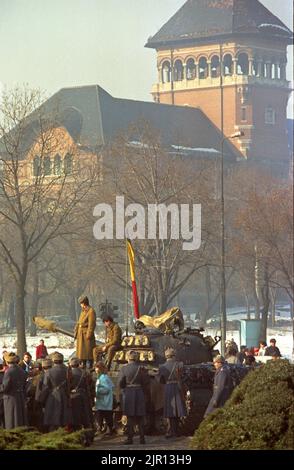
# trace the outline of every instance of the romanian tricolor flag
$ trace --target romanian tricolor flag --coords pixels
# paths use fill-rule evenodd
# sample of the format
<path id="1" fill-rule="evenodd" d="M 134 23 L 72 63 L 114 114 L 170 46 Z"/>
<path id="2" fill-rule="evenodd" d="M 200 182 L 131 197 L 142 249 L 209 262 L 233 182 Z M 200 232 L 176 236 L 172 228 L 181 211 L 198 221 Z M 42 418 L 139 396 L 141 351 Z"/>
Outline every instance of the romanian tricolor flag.
<path id="1" fill-rule="evenodd" d="M 134 254 L 134 251 L 130 240 L 128 238 L 127 240 L 127 247 L 130 270 L 130 271 L 132 286 L 133 299 L 134 311 L 135 318 L 137 319 L 140 317 L 139 312 L 139 306 L 135 276 Z"/>

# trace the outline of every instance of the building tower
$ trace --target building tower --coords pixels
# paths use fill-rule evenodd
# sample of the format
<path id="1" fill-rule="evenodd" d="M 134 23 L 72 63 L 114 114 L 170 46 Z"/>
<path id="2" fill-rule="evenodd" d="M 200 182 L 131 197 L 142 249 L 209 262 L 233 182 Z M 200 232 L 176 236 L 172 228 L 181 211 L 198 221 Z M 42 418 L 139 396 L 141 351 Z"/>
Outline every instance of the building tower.
<path id="1" fill-rule="evenodd" d="M 152 88 L 153 100 L 161 103 L 199 107 L 226 136 L 242 130 L 245 136 L 232 142 L 246 159 L 264 164 L 269 162 L 274 170 L 284 174 L 289 163 L 289 152 L 286 132 L 287 122 L 286 109 L 291 90 L 286 78 L 287 46 L 292 43 L 292 32 L 275 16 L 257 0 L 188 0 L 180 9 L 154 36 L 149 38 L 146 47 L 157 49 L 158 82 Z"/>

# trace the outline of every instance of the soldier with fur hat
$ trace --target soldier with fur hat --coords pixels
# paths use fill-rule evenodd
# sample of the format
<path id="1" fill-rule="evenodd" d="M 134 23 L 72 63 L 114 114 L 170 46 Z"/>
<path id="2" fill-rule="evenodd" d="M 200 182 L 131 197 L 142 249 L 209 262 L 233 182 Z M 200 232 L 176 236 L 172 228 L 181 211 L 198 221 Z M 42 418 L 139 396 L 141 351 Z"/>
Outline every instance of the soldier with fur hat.
<path id="1" fill-rule="evenodd" d="M 183 397 L 181 379 L 183 368 L 183 363 L 176 361 L 176 351 L 172 348 L 167 348 L 165 351 L 166 362 L 159 367 L 159 375 L 160 381 L 164 386 L 164 416 L 167 420 L 167 429 L 166 438 L 175 437 L 179 434 L 179 424 L 180 418 L 186 416 L 186 409 L 185 402 Z"/>
<path id="2" fill-rule="evenodd" d="M 93 350 L 96 346 L 95 335 L 94 333 L 96 325 L 96 315 L 95 311 L 89 304 L 89 300 L 87 296 L 83 296 L 78 299 L 81 306 L 81 311 L 79 319 L 76 324 L 74 332 L 75 338 L 77 342 L 76 351 L 77 356 L 84 364 L 85 366 L 88 361 L 89 366 L 91 367 L 93 363 Z"/>
<path id="3" fill-rule="evenodd" d="M 128 355 L 128 364 L 122 367 L 119 374 L 118 381 L 119 386 L 123 391 L 123 412 L 127 417 L 128 420 L 127 425 L 127 435 L 128 437 L 124 444 L 133 444 L 134 426 L 137 421 L 140 437 L 140 444 L 145 444 L 144 429 L 144 416 L 146 415 L 146 411 L 144 389 L 149 386 L 149 379 L 148 375 L 138 361 L 139 357 L 138 353 L 135 351 L 130 351 Z"/>
<path id="4" fill-rule="evenodd" d="M 25 400 L 26 373 L 18 366 L 19 358 L 15 353 L 11 352 L 5 354 L 5 360 L 8 365 L 8 369 L 5 371 L 2 384 L 0 389 L 3 393 L 4 412 L 5 420 L 5 429 L 11 429 L 21 426 L 25 426 L 28 424 L 27 417 L 27 412 Z"/>
<path id="5" fill-rule="evenodd" d="M 80 362 L 79 358 L 75 357 L 70 360 L 70 364 L 71 370 L 69 386 L 70 384 L 70 405 L 72 417 L 72 426 L 74 431 L 83 428 L 89 428 L 93 427 L 93 422 L 91 408 L 91 400 L 89 382 L 88 375 L 86 370 L 79 367 L 80 366 Z"/>
<path id="6" fill-rule="evenodd" d="M 218 354 L 213 360 L 214 366 L 216 370 L 214 378 L 213 390 L 213 394 L 211 399 L 205 412 L 204 418 L 205 417 L 216 409 L 224 406 L 225 403 L 230 396 L 233 389 L 233 383 L 228 365 L 227 365 L 224 357 Z"/>
<path id="7" fill-rule="evenodd" d="M 63 355 L 58 352 L 51 353 L 51 358 L 54 366 L 46 372 L 44 376 L 44 388 L 48 387 L 48 396 L 46 400 L 44 412 L 44 425 L 45 429 L 52 431 L 60 427 L 63 427 L 70 424 L 71 419 L 69 405 L 69 381 L 67 368 L 63 363 Z"/>

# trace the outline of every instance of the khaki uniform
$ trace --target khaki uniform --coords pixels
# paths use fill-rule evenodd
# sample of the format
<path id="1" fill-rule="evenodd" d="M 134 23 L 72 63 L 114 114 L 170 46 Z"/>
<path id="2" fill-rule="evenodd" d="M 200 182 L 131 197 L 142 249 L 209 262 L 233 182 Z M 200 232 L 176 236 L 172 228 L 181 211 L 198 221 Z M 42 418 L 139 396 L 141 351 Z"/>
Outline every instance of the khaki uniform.
<path id="1" fill-rule="evenodd" d="M 93 350 L 96 344 L 94 332 L 96 325 L 96 316 L 95 312 L 93 308 L 89 306 L 87 311 L 82 310 L 78 321 L 75 327 L 75 331 L 74 332 L 77 343 L 76 356 L 81 360 L 92 360 L 93 356 Z"/>
<path id="2" fill-rule="evenodd" d="M 101 345 L 94 348 L 93 354 L 94 362 L 101 360 L 101 357 L 104 351 L 102 351 L 103 346 L 107 347 L 106 348 L 106 358 L 105 362 L 109 370 L 111 363 L 116 351 L 121 349 L 121 345 L 122 331 L 118 324 L 115 322 L 111 322 L 107 329 L 107 337 L 105 345 Z"/>

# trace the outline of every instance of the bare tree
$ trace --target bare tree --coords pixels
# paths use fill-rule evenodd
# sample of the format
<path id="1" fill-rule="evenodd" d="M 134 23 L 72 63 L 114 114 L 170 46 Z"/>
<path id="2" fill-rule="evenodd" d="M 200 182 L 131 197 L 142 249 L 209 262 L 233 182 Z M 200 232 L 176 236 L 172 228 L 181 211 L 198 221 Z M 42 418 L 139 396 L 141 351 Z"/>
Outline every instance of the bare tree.
<path id="1" fill-rule="evenodd" d="M 25 325 L 25 307 L 26 285 L 29 268 L 38 258 L 50 241 L 61 236 L 70 236 L 71 221 L 78 217 L 81 203 L 87 195 L 95 176 L 94 163 L 85 164 L 82 172 L 74 162 L 78 156 L 76 146 L 59 123 L 58 116 L 46 114 L 41 102 L 42 98 L 39 90 L 17 89 L 4 93 L 0 108 L 0 145 L 1 164 L 0 193 L 0 258 L 8 267 L 15 285 L 16 305 L 17 349 L 20 355 L 26 350 Z M 60 160 L 55 160 L 53 169 L 50 157 L 57 155 L 66 155 L 63 169 L 60 165 Z"/>

